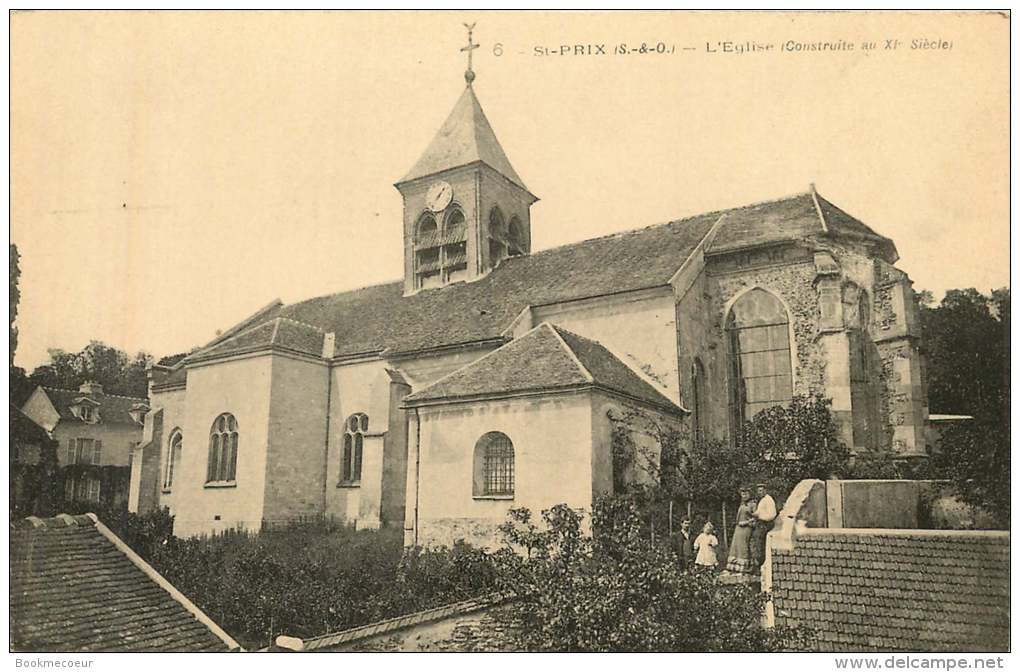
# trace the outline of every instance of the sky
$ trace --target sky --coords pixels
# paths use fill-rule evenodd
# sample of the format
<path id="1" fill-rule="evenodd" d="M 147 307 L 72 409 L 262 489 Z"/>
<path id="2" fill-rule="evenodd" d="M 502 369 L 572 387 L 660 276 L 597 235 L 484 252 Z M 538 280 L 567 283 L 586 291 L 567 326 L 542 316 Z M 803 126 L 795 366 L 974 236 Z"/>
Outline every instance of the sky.
<path id="1" fill-rule="evenodd" d="M 687 216 L 803 192 L 814 182 L 820 194 L 894 241 L 916 289 L 991 288 L 1009 285 L 1009 21 L 997 14 L 454 12 L 216 12 L 18 13 L 11 21 L 11 237 L 22 255 L 17 365 L 30 369 L 46 361 L 49 347 L 76 351 L 95 338 L 128 351 L 168 355 L 202 344 L 276 298 L 289 302 L 401 278 L 401 200 L 393 184 L 410 168 L 450 112 L 464 85 L 466 22 L 476 22 L 475 90 L 514 168 L 540 200 L 532 209 L 533 248 L 537 250 Z M 613 53 L 645 43 L 670 53 Z M 910 49 L 913 40 L 924 40 L 940 49 Z"/>

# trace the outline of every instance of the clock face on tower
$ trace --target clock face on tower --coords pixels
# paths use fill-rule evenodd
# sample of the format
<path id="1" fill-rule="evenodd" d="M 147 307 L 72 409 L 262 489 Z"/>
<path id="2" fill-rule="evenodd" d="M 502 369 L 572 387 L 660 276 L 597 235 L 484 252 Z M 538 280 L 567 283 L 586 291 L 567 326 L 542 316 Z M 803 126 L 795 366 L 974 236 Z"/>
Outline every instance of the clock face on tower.
<path id="1" fill-rule="evenodd" d="M 426 195 L 426 205 L 428 209 L 434 213 L 439 213 L 451 203 L 453 192 L 451 185 L 443 180 L 430 185 Z"/>

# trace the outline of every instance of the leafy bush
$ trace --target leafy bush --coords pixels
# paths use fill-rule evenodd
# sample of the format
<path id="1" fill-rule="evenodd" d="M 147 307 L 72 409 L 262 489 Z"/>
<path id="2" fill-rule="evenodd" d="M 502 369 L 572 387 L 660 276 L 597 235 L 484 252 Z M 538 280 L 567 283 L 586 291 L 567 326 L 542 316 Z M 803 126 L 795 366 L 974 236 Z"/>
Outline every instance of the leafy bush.
<path id="1" fill-rule="evenodd" d="M 301 637 L 317 636 L 491 592 L 494 586 L 493 569 L 485 553 L 462 543 L 451 549 L 413 549 L 404 554 L 401 530 L 361 530 L 324 523 L 318 526 L 302 526 L 262 532 L 256 535 L 234 532 L 203 538 L 171 539 L 156 548 L 152 562 L 165 577 L 250 650 L 268 646 L 279 633 Z"/>
<path id="2" fill-rule="evenodd" d="M 514 509 L 501 529 L 508 546 L 495 554 L 500 589 L 517 598 L 499 613 L 519 649 L 534 651 L 638 652 L 643 651 L 675 652 L 770 651 L 804 647 L 806 633 L 786 628 L 763 629 L 760 625 L 766 598 L 748 586 L 720 586 L 714 573 L 680 571 L 674 556 L 661 546 L 649 543 L 644 535 L 638 504 L 629 496 L 600 499 L 593 511 L 594 535 L 584 535 L 582 514 L 562 504 L 543 512 L 541 525 L 534 522 L 528 509 Z"/>
<path id="3" fill-rule="evenodd" d="M 950 480 L 961 500 L 990 514 L 999 529 L 1010 529 L 1011 491 L 1010 424 L 1008 420 L 1004 422 L 980 422 L 955 425 L 946 429 L 941 436 L 941 448 L 933 458 L 932 470 L 937 476 Z"/>

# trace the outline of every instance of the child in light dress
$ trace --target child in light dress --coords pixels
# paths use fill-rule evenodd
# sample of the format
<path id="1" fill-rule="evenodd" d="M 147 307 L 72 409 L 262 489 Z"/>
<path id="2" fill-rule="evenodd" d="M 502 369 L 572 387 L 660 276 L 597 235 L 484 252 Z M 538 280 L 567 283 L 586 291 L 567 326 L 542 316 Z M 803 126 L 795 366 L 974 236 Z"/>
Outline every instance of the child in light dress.
<path id="1" fill-rule="evenodd" d="M 718 564 L 717 549 L 719 542 L 714 533 L 714 527 L 713 522 L 709 521 L 704 524 L 702 533 L 695 539 L 693 547 L 697 554 L 695 561 L 695 565 L 700 568 L 707 569 L 716 568 Z"/>

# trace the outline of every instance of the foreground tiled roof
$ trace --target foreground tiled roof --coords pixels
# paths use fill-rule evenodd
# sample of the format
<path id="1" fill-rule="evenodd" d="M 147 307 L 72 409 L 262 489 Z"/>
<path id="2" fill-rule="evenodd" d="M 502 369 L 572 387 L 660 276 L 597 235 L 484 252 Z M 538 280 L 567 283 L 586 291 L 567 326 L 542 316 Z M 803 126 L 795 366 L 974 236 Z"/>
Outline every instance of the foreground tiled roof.
<path id="1" fill-rule="evenodd" d="M 131 416 L 129 412 L 135 404 L 148 404 L 148 399 L 99 393 L 85 393 L 78 391 L 46 387 L 42 387 L 62 420 L 80 421 L 70 410 L 76 399 L 86 397 L 98 403 L 98 411 L 102 424 L 121 424 L 139 426 Z"/>
<path id="2" fill-rule="evenodd" d="M 277 646 L 294 650 L 309 651 L 334 649 L 361 640 L 398 631 L 407 628 L 434 622 L 479 611 L 503 603 L 506 598 L 498 594 L 492 594 L 377 622 L 367 625 L 303 640 L 282 636 L 277 639 Z"/>
<path id="3" fill-rule="evenodd" d="M 1009 533 L 911 530 L 811 530 L 797 537 L 792 550 L 773 549 L 772 589 L 776 625 L 801 625 L 813 628 L 818 649 L 829 651 L 1009 651 L 1010 599 Z"/>
<path id="4" fill-rule="evenodd" d="M 544 322 L 525 334 L 415 393 L 405 398 L 405 404 L 414 405 L 430 402 L 486 397 L 525 392 L 593 387 L 625 395 L 636 400 L 678 413 L 683 412 L 658 390 L 643 379 L 600 344 Z"/>
<path id="5" fill-rule="evenodd" d="M 91 652 L 130 651 L 136 652 L 169 651 L 225 651 L 238 648 L 237 644 L 91 515 L 63 516 L 42 520 L 29 517 L 10 526 L 10 570 L 11 648 L 16 651 Z"/>
<path id="6" fill-rule="evenodd" d="M 336 336 L 336 357 L 384 353 L 390 355 L 452 346 L 501 340 L 505 330 L 524 308 L 665 286 L 718 222 L 708 252 L 719 252 L 825 234 L 811 192 L 773 201 L 699 215 L 662 224 L 571 244 L 504 260 L 498 267 L 482 278 L 403 296 L 403 281 L 399 281 L 342 292 L 287 305 L 274 301 L 205 347 L 181 360 L 164 385 L 184 384 L 186 378 L 185 365 L 212 355 L 226 355 L 252 346 L 239 335 L 257 328 L 264 344 L 274 319 L 284 317 Z M 858 237 L 871 230 L 833 206 L 826 218 L 829 232 L 852 231 Z M 818 200 L 822 210 L 831 205 L 819 196 Z"/>

